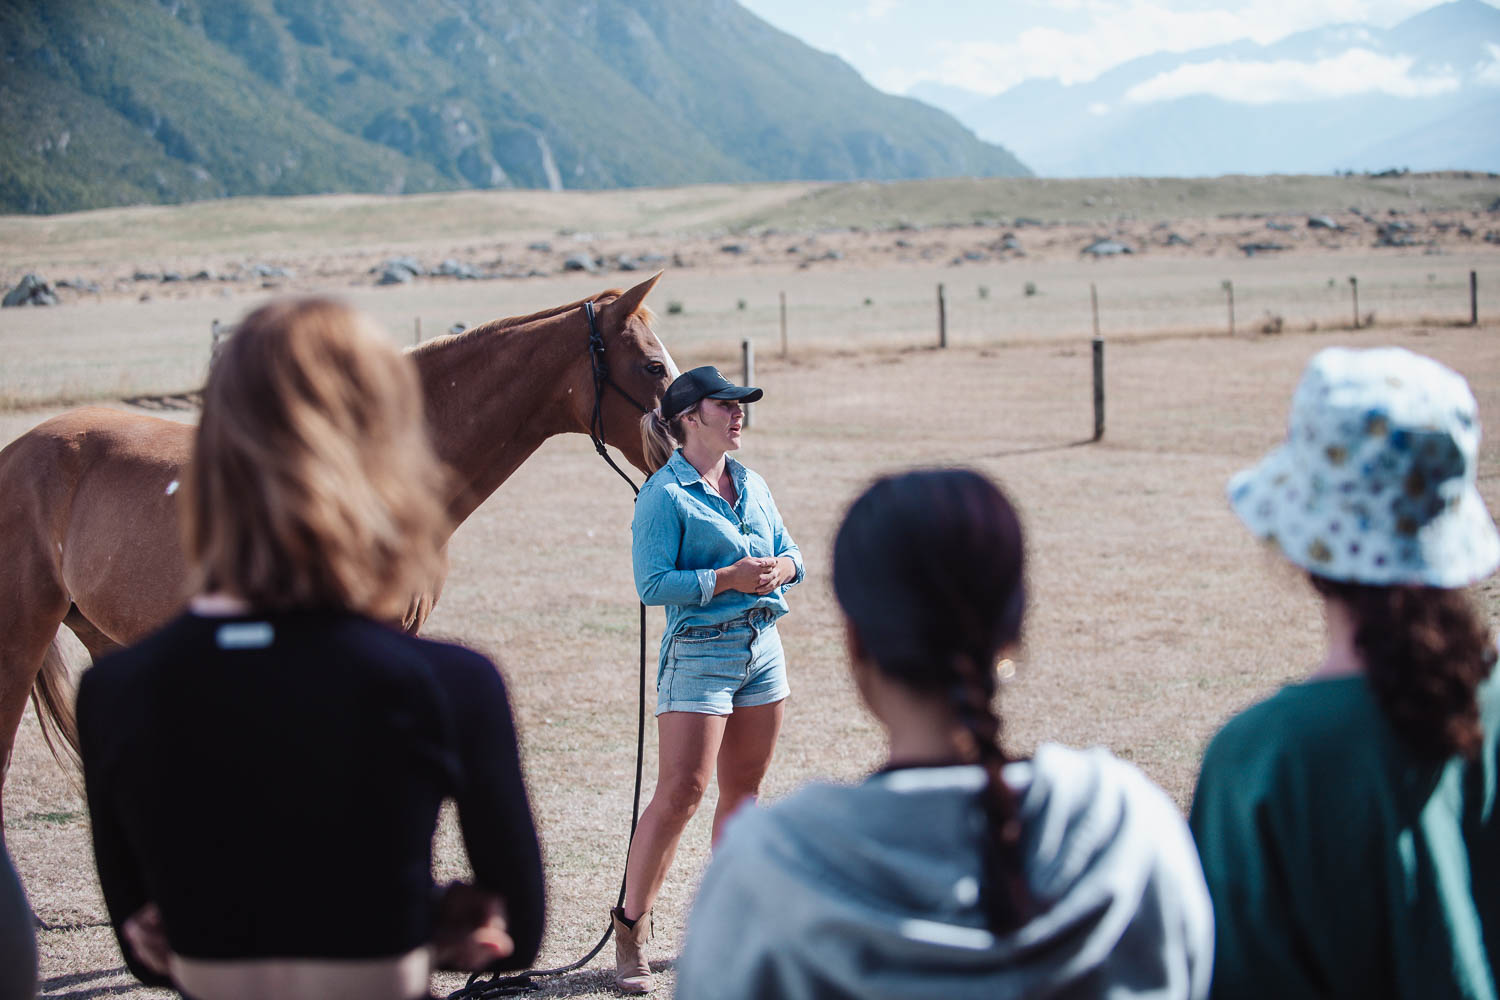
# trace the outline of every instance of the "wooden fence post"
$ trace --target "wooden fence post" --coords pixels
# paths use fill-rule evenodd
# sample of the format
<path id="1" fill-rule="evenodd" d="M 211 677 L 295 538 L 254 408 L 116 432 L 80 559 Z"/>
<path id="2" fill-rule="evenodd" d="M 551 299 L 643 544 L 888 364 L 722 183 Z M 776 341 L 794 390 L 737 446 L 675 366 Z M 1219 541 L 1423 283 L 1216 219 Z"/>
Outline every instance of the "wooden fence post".
<path id="1" fill-rule="evenodd" d="M 943 284 L 939 283 L 937 287 L 938 329 L 938 346 L 945 349 L 948 345 L 946 315 L 946 298 Z"/>
<path id="2" fill-rule="evenodd" d="M 788 358 L 788 339 L 786 293 L 782 290 L 779 294 L 780 304 L 780 323 L 781 345 L 781 355 L 783 359 Z"/>
<path id="3" fill-rule="evenodd" d="M 1358 284 L 1357 277 L 1352 275 L 1348 278 L 1351 289 L 1353 308 L 1353 328 L 1357 330 L 1361 328 L 1361 323 L 1359 314 L 1358 297 Z"/>
<path id="4" fill-rule="evenodd" d="M 742 339 L 743 385 L 750 386 L 754 384 L 754 355 L 753 342 L 749 339 Z M 751 413 L 752 405 L 748 403 L 743 403 L 743 426 L 747 428 L 751 425 Z"/>
<path id="5" fill-rule="evenodd" d="M 1477 283 L 1477 271 L 1471 270 L 1469 275 L 1470 303 L 1471 309 L 1470 326 L 1478 326 Z"/>
<path id="6" fill-rule="evenodd" d="M 1227 279 L 1222 282 L 1222 286 L 1225 291 L 1227 296 L 1228 312 L 1228 326 L 1229 334 L 1232 338 L 1235 334 L 1234 290 L 1232 280 Z"/>
<path id="7" fill-rule="evenodd" d="M 1093 323 L 1093 334 L 1096 342 L 1100 336 L 1099 315 L 1097 289 L 1093 282 L 1090 287 Z"/>
<path id="8" fill-rule="evenodd" d="M 1092 342 L 1093 372 L 1094 428 L 1093 441 L 1097 442 L 1103 438 L 1105 427 L 1104 359 L 1104 340 L 1096 335 Z"/>

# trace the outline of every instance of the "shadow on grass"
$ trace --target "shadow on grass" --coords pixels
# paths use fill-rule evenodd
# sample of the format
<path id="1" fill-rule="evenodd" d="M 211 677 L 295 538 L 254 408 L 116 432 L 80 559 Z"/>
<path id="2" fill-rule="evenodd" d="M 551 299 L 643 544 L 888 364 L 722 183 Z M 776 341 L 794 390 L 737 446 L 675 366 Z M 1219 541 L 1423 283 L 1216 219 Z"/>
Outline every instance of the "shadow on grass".
<path id="1" fill-rule="evenodd" d="M 1013 448 L 990 453 L 982 457 L 991 459 L 1016 456 L 1020 455 L 1064 451 L 1098 443 L 1093 438 L 1077 440 L 1063 444 L 1052 444 Z"/>
<path id="2" fill-rule="evenodd" d="M 42 980 L 39 984 L 38 1000 L 81 1000 L 139 991 L 145 988 L 131 976 L 127 968 L 123 965 L 116 968 L 55 976 Z M 114 978 L 122 975 L 129 977 L 127 982 L 106 984 L 63 992 L 55 991 L 107 978 Z"/>
<path id="3" fill-rule="evenodd" d="M 613 995 L 618 993 L 613 984 L 613 972 L 601 958 L 601 967 L 586 968 L 562 975 L 542 977 L 533 980 L 534 987 L 532 991 L 511 993 L 500 991 L 488 994 L 483 990 L 484 982 L 475 985 L 473 992 L 459 991 L 445 995 L 433 994 L 441 1000 L 445 997 L 471 997 L 475 1000 L 488 1000 L 505 996 L 522 995 L 540 998 L 562 998 L 602 994 Z M 649 962 L 653 973 L 658 974 L 675 970 L 675 958 Z"/>

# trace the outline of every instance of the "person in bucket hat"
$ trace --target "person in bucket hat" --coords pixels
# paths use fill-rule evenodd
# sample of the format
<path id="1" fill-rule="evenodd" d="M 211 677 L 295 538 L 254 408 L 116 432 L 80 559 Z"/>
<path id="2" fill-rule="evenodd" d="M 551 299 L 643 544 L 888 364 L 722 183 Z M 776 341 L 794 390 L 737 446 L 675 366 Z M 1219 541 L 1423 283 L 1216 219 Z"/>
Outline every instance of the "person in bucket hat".
<path id="1" fill-rule="evenodd" d="M 1464 589 L 1500 567 L 1500 535 L 1475 486 L 1480 427 L 1474 397 L 1462 376 L 1431 359 L 1397 348 L 1358 350 L 1330 347 L 1312 358 L 1294 395 L 1285 444 L 1229 481 L 1229 505 L 1249 529 L 1306 571 L 1324 606 L 1327 652 L 1310 676 L 1234 717 L 1211 742 L 1204 759 L 1189 817 L 1213 899 L 1216 925 L 1214 996 L 1495 997 L 1500 950 L 1500 815 L 1492 806 L 1500 770 L 1500 686 L 1491 676 L 1497 656 L 1492 635 Z"/>
<path id="2" fill-rule="evenodd" d="M 657 676 L 660 776 L 629 847 L 623 905 L 610 911 L 616 946 L 615 984 L 624 993 L 648 993 L 655 985 L 645 949 L 652 935 L 652 908 L 682 835 L 712 776 L 717 778 L 719 797 L 712 826 L 715 843 L 729 815 L 757 796 L 774 751 L 789 690 L 785 658 L 776 622 L 788 609 L 786 590 L 803 579 L 803 562 L 763 478 L 728 455 L 740 447 L 745 404 L 762 398 L 762 389 L 733 384 L 711 365 L 681 373 L 668 387 L 659 407 L 642 418 L 642 438 L 648 465 L 655 470 L 639 493 L 632 523 L 632 557 L 636 588 L 643 603 L 667 608 Z"/>

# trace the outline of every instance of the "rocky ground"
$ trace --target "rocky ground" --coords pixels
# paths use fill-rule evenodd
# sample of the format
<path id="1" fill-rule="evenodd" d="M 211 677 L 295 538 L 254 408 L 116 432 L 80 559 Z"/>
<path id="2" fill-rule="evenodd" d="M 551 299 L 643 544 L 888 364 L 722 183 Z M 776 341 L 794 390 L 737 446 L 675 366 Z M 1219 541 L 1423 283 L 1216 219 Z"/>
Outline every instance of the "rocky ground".
<path id="1" fill-rule="evenodd" d="M 1431 254 L 1500 251 L 1500 201 L 1485 211 L 1411 211 L 1388 209 L 1378 214 L 1356 209 L 1326 214 L 1252 213 L 1158 221 L 1132 220 L 1110 224 L 1047 222 L 1025 216 L 965 225 L 932 226 L 907 224 L 886 228 L 841 228 L 796 232 L 767 228 L 740 235 L 715 234 L 666 236 L 600 235 L 560 228 L 547 238 L 469 243 L 395 255 L 362 249 L 324 249 L 250 257 L 212 256 L 97 266 L 65 274 L 41 274 L 11 266 L 0 268 L 8 305 L 62 304 L 77 300 L 184 299 L 256 289 L 278 290 L 469 281 L 516 281 L 574 272 L 608 275 L 693 268 L 715 271 L 866 269 L 902 265 L 961 267 L 1029 259 L 1059 260 L 1127 255 L 1190 259 L 1266 255 L 1329 254 L 1380 249 Z"/>

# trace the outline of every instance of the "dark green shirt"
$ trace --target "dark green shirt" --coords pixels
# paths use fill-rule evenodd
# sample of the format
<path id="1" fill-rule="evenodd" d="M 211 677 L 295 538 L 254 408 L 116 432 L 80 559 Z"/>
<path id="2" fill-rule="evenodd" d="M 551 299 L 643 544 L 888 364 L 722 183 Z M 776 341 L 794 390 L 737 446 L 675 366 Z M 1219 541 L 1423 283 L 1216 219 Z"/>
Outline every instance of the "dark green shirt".
<path id="1" fill-rule="evenodd" d="M 1304 997 L 1496 998 L 1493 970 L 1500 955 L 1500 835 L 1495 814 L 1500 687 L 1493 679 L 1479 691 L 1486 740 L 1478 760 L 1421 761 L 1398 739 L 1362 676 L 1293 684 L 1232 719 L 1212 741 L 1203 762 L 1190 819 L 1214 905 L 1217 939 L 1212 996 L 1293 1000 Z"/>

